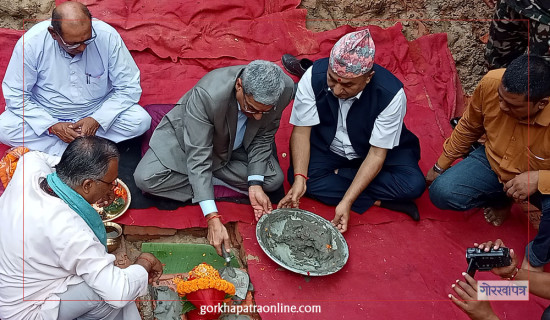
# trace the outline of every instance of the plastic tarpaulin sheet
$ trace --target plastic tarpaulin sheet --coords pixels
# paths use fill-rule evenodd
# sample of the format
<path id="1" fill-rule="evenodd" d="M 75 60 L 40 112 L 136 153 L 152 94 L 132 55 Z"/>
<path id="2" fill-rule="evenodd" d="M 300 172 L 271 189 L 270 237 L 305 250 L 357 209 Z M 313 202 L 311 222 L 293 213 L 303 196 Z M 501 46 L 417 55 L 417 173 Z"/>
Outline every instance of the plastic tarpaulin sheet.
<path id="1" fill-rule="evenodd" d="M 279 303 L 321 305 L 322 314 L 288 314 L 261 312 L 262 319 L 429 319 L 467 319 L 446 297 L 454 281 L 466 267 L 464 252 L 475 241 L 493 240 L 500 237 L 520 254 L 524 253 L 522 249 L 535 232 L 529 231 L 525 216 L 516 210 L 511 219 L 499 228 L 492 227 L 484 221 L 480 211 L 461 213 L 440 211 L 430 203 L 427 192 L 417 201 L 422 220 L 414 223 L 405 215 L 374 207 L 362 215 L 352 213 L 350 227 L 345 236 L 350 248 L 350 260 L 340 272 L 327 277 L 307 278 L 280 268 L 262 252 L 256 240 L 253 213 L 249 206 L 230 203 L 217 203 L 225 222 L 240 221 L 239 228 L 248 257 L 249 272 L 256 289 L 255 297 L 259 305 L 271 305 Z M 244 1 L 197 0 L 193 1 L 147 0 L 129 1 L 119 0 L 81 1 L 88 5 L 93 16 L 110 24 L 119 31 L 141 71 L 142 104 L 174 103 L 206 73 L 215 68 L 246 63 L 255 59 L 265 59 L 279 63 L 284 52 L 315 59 L 328 56 L 332 45 L 343 35 L 356 29 L 346 26 L 325 32 L 313 33 L 305 28 L 306 11 L 298 8 L 298 0 Z M 408 100 L 408 109 L 405 121 L 409 129 L 420 138 L 422 151 L 421 168 L 425 172 L 432 166 L 441 151 L 444 138 L 452 132 L 448 121 L 463 104 L 461 88 L 445 34 L 428 35 L 408 42 L 401 32 L 401 24 L 388 29 L 370 26 L 377 50 L 375 61 L 390 70 L 403 82 Z M 207 227 L 198 205 L 163 212 L 157 209 L 131 210 L 117 221 L 123 224 L 174 228 Z M 493 303 L 501 318 L 538 318 L 548 303 L 533 296 L 530 302 L 509 302 Z M 285 110 L 276 139 L 280 162 L 285 173 L 289 164 L 288 143 L 292 128 L 288 121 L 291 112 L 289 107 Z M 14 44 L 24 32 L 0 29 L 0 77 L 3 78 Z M 309 199 L 302 199 L 300 208 L 314 212 L 330 220 L 335 209 Z M 0 145 L 0 154 L 8 147 Z M 486 272 L 481 278 L 492 278 Z M 5 104 L 0 95 L 0 106 Z"/>

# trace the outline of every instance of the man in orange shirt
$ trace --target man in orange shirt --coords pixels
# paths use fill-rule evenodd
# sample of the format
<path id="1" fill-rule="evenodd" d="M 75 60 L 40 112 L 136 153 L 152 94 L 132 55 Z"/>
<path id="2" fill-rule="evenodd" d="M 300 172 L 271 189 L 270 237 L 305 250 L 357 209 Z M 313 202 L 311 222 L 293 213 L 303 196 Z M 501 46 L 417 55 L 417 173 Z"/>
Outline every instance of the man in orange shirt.
<path id="1" fill-rule="evenodd" d="M 507 216 L 514 201 L 529 199 L 533 204 L 541 209 L 543 213 L 538 234 L 534 240 L 528 244 L 524 261 L 524 267 L 531 266 L 542 270 L 542 266 L 550 261 L 550 110 L 547 106 L 550 100 L 550 64 L 540 57 L 531 55 L 524 55 L 515 59 L 507 68 L 490 71 L 481 81 L 475 91 L 469 105 L 450 138 L 445 141 L 442 153 L 432 169 L 428 171 L 426 178 L 428 183 L 433 182 L 430 188 L 430 198 L 438 208 L 461 211 L 476 208 L 484 208 L 485 219 L 494 225 L 500 225 Z M 451 167 L 452 163 L 467 153 L 472 143 L 478 140 L 484 133 L 488 137 L 485 146 L 478 148 L 462 161 Z"/>

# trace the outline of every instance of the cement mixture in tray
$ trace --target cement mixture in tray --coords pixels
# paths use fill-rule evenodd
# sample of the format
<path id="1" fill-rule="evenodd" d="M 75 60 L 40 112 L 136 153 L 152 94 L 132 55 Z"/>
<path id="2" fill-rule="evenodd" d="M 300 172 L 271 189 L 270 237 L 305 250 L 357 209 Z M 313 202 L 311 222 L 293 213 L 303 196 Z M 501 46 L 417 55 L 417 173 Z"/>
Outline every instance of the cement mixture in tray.
<path id="1" fill-rule="evenodd" d="M 278 263 L 288 269 L 302 274 L 319 275 L 331 274 L 341 269 L 347 260 L 348 254 L 347 245 L 336 229 L 326 220 L 312 213 L 298 209 L 279 209 L 274 211 L 259 222 L 257 230 L 260 244 L 266 253 Z"/>

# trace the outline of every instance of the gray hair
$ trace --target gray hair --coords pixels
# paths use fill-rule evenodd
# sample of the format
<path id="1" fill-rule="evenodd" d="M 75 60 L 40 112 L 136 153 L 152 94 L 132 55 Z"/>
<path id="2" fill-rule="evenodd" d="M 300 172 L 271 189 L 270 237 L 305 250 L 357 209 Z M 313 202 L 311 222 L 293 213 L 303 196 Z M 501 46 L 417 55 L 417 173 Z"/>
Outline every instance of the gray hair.
<path id="1" fill-rule="evenodd" d="M 273 106 L 277 103 L 284 90 L 285 85 L 283 78 L 284 74 L 280 68 L 275 64 L 271 62 L 262 60 L 254 60 L 246 66 L 241 76 L 243 89 L 246 94 L 252 95 L 254 100 L 264 105 Z"/>
<path id="2" fill-rule="evenodd" d="M 87 136 L 83 137 L 79 137 L 70 143 L 62 155 L 60 161 L 56 167 L 57 174 L 61 180 L 70 187 L 74 188 L 81 185 L 87 179 L 97 180 L 103 178 L 107 172 L 110 161 L 119 158 L 119 152 L 116 146 L 113 142 L 103 138 L 95 136 Z"/>

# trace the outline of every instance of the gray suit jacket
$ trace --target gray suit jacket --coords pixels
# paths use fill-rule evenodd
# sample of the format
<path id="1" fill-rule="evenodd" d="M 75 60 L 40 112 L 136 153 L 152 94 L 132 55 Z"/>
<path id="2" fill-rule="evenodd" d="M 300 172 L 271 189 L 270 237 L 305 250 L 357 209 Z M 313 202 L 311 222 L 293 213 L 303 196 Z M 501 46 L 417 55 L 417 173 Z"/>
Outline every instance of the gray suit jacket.
<path id="1" fill-rule="evenodd" d="M 175 107 L 165 115 L 154 132 L 150 141 L 150 147 L 162 164 L 171 170 L 188 175 L 193 191 L 193 203 L 214 198 L 212 179 L 212 173 L 226 165 L 230 160 L 233 149 L 237 126 L 238 108 L 236 99 L 235 82 L 245 66 L 233 66 L 214 70 L 205 75 L 197 84 L 180 99 Z M 248 175 L 264 175 L 267 169 L 267 160 L 271 155 L 274 136 L 279 126 L 282 112 L 294 96 L 294 84 L 291 78 L 285 75 L 285 89 L 274 110 L 262 116 L 260 120 L 249 118 L 242 144 L 248 155 Z"/>

